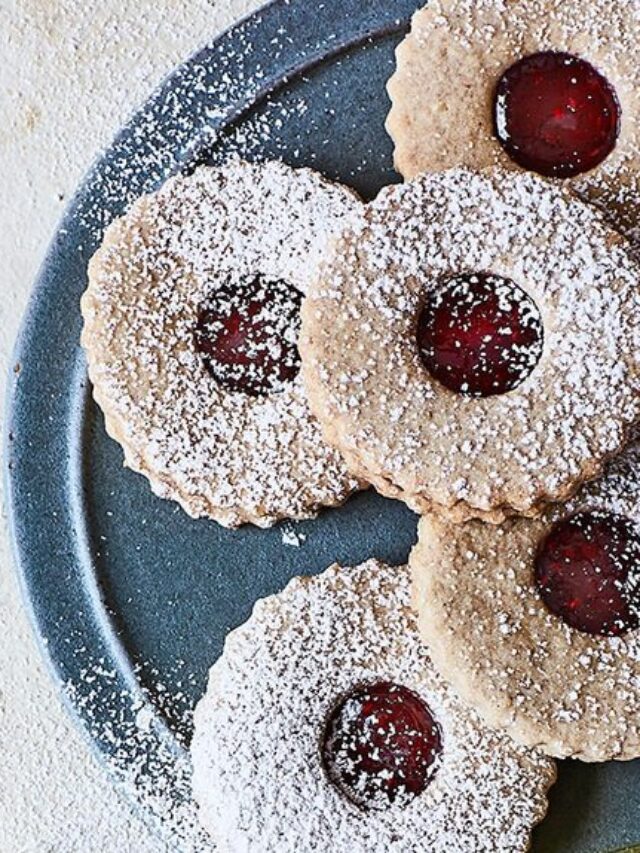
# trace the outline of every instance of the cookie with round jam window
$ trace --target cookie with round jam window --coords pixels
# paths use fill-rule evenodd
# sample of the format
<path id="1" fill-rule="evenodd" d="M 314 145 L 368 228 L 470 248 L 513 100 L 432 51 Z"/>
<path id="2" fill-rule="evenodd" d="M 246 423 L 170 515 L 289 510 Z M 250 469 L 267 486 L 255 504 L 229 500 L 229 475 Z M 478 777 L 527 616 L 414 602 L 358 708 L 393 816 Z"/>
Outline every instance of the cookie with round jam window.
<path id="1" fill-rule="evenodd" d="M 599 204 L 613 226 L 636 238 L 640 220 L 640 69 L 637 59 L 637 45 L 640 38 L 640 11 L 636 0 L 589 0 L 579 6 L 563 0 L 434 0 L 414 15 L 410 33 L 397 49 L 397 69 L 387 86 L 393 103 L 386 126 L 394 141 L 396 167 L 407 180 L 420 172 L 460 166 L 479 168 L 496 165 L 506 168 L 525 169 L 566 182 L 586 200 Z"/>
<path id="2" fill-rule="evenodd" d="M 193 744 L 194 794 L 202 821 L 221 851 L 285 853 L 400 851 L 404 853 L 488 853 L 529 850 L 531 828 L 546 814 L 548 789 L 555 779 L 555 763 L 538 751 L 518 746 L 507 736 L 484 727 L 476 714 L 461 703 L 434 669 L 419 638 L 410 602 L 410 579 L 407 567 L 393 568 L 372 560 L 351 570 L 334 566 L 318 577 L 294 579 L 282 593 L 258 602 L 249 621 L 228 636 L 223 655 L 212 668 L 206 693 L 196 708 Z"/>
<path id="3" fill-rule="evenodd" d="M 428 644 L 433 661 L 463 699 L 476 708 L 488 725 L 504 728 L 513 738 L 558 757 L 572 757 L 588 761 L 640 758 L 640 477 L 640 445 L 634 444 L 610 464 L 604 477 L 586 485 L 568 504 L 548 509 L 539 519 L 512 519 L 495 529 L 477 522 L 454 526 L 431 517 L 420 520 L 419 540 L 410 557 L 420 632 Z"/>
<path id="4" fill-rule="evenodd" d="M 171 178 L 157 193 L 138 200 L 125 216 L 111 225 L 89 267 L 89 284 L 82 300 L 84 327 L 82 338 L 95 397 L 104 413 L 108 432 L 123 446 L 127 466 L 145 475 L 158 495 L 178 501 L 191 516 L 208 516 L 231 528 L 247 522 L 266 527 L 283 518 L 311 518 L 322 507 L 341 503 L 362 484 L 349 473 L 339 453 L 322 442 L 321 430 L 309 411 L 300 376 L 297 342 L 302 298 L 330 243 L 361 206 L 355 194 L 307 169 L 295 170 L 277 162 L 258 164 L 236 162 L 220 168 L 200 167 L 192 176 Z"/>
<path id="5" fill-rule="evenodd" d="M 595 207 L 581 202 L 570 190 L 527 173 L 497 169 L 478 172 L 462 169 L 424 175 L 402 185 L 385 189 L 338 241 L 337 248 L 311 288 L 303 306 L 300 344 L 304 379 L 311 408 L 323 426 L 326 438 L 341 451 L 351 468 L 383 494 L 403 500 L 418 513 L 432 512 L 458 522 L 475 517 L 497 523 L 514 514 L 536 516 L 548 502 L 565 500 L 624 446 L 630 429 L 640 416 L 640 271 L 626 239 L 608 227 Z"/>

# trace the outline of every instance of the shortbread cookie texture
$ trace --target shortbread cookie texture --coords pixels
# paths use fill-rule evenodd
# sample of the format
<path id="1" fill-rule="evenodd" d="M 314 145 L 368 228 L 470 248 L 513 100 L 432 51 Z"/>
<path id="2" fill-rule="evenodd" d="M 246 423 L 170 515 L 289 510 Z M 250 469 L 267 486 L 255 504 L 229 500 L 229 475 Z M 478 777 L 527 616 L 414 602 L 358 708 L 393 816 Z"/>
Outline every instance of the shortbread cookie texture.
<path id="1" fill-rule="evenodd" d="M 410 580 L 407 568 L 390 568 L 372 560 L 353 570 L 334 566 L 319 577 L 296 579 L 280 594 L 259 602 L 248 622 L 229 635 L 222 658 L 212 667 L 207 693 L 196 708 L 193 746 L 194 790 L 202 821 L 222 850 L 285 853 L 307 853 L 327 849 L 357 853 L 374 851 L 466 853 L 527 850 L 531 828 L 545 815 L 547 790 L 555 778 L 555 764 L 537 751 L 516 746 L 510 738 L 483 727 L 476 714 L 461 704 L 438 676 L 418 638 L 415 617 L 410 608 Z"/>
<path id="2" fill-rule="evenodd" d="M 361 205 L 354 194 L 308 170 L 295 170 L 276 162 L 259 165 L 238 162 L 221 168 L 199 168 L 192 176 L 171 178 L 158 193 L 138 200 L 124 217 L 111 225 L 89 268 L 89 285 L 81 303 L 85 324 L 82 338 L 96 399 L 104 412 L 108 431 L 124 448 L 126 465 L 148 477 L 156 494 L 176 500 L 193 516 L 209 516 L 232 528 L 246 521 L 265 527 L 282 518 L 312 517 L 320 507 L 339 504 L 359 485 L 336 452 L 322 441 L 320 428 L 309 412 L 300 377 L 297 345 L 300 300 L 332 240 Z"/>
<path id="3" fill-rule="evenodd" d="M 478 522 L 455 526 L 425 516 L 420 522 L 419 541 L 410 557 L 421 634 L 429 645 L 433 661 L 464 700 L 476 708 L 489 725 L 501 727 L 520 742 L 543 749 L 551 755 L 593 761 L 640 758 L 640 446 L 635 445 L 611 463 L 605 476 L 585 486 L 566 506 L 549 509 L 539 520 L 514 519 L 495 529 Z"/>
<path id="4" fill-rule="evenodd" d="M 386 126 L 395 143 L 395 166 L 408 179 L 423 171 L 449 168 L 454 166 L 524 168 L 567 180 L 584 199 L 598 203 L 614 226 L 635 237 L 640 223 L 640 64 L 635 60 L 640 36 L 640 8 L 635 0 L 590 0 L 579 7 L 565 0 L 432 0 L 413 17 L 411 32 L 397 49 L 397 70 L 387 85 L 393 104 Z"/>
<path id="5" fill-rule="evenodd" d="M 402 499 L 417 512 L 435 512 L 456 521 L 477 516 L 496 523 L 513 514 L 537 515 L 547 501 L 567 499 L 584 479 L 593 477 L 624 442 L 628 428 L 640 415 L 640 309 L 639 268 L 629 256 L 627 242 L 606 226 L 598 212 L 558 186 L 529 174 L 494 170 L 481 173 L 460 169 L 421 177 L 405 185 L 385 189 L 342 240 L 304 302 L 301 341 L 304 380 L 312 409 L 321 421 L 327 438 L 343 452 L 350 465 L 384 494 Z"/>

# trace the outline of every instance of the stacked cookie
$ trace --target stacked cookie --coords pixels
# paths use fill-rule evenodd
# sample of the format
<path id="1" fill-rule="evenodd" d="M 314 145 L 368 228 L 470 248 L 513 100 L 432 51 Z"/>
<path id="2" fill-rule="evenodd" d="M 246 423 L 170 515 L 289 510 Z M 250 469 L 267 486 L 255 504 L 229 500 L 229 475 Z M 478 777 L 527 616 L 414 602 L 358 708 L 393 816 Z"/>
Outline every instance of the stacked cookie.
<path id="1" fill-rule="evenodd" d="M 157 495 L 177 500 L 192 517 L 209 517 L 231 528 L 247 522 L 266 527 L 283 518 L 300 519 L 314 516 L 319 507 L 342 503 L 360 484 L 337 453 L 322 441 L 320 428 L 310 414 L 298 370 L 299 306 L 332 236 L 342 230 L 361 204 L 351 191 L 328 182 L 310 170 L 295 171 L 279 163 L 260 165 L 233 163 L 220 169 L 202 167 L 189 177 L 173 177 L 158 193 L 140 199 L 124 217 L 111 224 L 89 268 L 89 285 L 81 301 L 85 324 L 82 338 L 96 400 L 104 412 L 107 430 L 124 448 L 126 465 L 146 476 Z"/>
<path id="2" fill-rule="evenodd" d="M 369 484 L 422 515 L 409 568 L 390 568 L 375 561 L 294 581 L 281 594 L 257 603 L 252 619 L 230 635 L 195 716 L 194 789 L 204 823 L 222 849 L 256 851 L 522 851 L 546 809 L 546 793 L 556 775 L 552 756 L 596 761 L 640 757 L 640 492 L 637 445 L 630 441 L 640 417 L 640 265 L 632 239 L 638 216 L 637 70 L 618 46 L 635 44 L 640 22 L 636 2 L 591 0 L 579 21 L 567 2 L 431 0 L 399 49 L 388 124 L 405 184 L 387 188 L 369 205 L 313 173 L 276 164 L 235 163 L 173 179 L 110 227 L 90 267 L 83 309 L 90 376 L 110 434 L 123 445 L 127 465 L 146 475 L 157 493 L 229 527 L 311 517 Z"/>

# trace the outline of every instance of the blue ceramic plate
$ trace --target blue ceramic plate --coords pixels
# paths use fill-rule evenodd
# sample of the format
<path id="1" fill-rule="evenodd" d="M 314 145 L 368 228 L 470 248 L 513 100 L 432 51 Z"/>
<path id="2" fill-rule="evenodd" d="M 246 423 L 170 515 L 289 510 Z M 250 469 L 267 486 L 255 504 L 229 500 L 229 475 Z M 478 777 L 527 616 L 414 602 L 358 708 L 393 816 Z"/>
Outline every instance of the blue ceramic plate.
<path id="1" fill-rule="evenodd" d="M 282 527 L 267 531 L 245 528 L 233 533 L 213 523 L 192 520 L 173 505 L 155 498 L 144 479 L 122 468 L 122 451 L 106 436 L 101 416 L 90 397 L 80 345 L 79 298 L 86 285 L 86 267 L 106 224 L 140 194 L 158 187 L 169 175 L 201 161 L 219 162 L 233 152 L 254 160 L 278 157 L 293 165 L 310 165 L 351 185 L 368 198 L 394 179 L 391 144 L 383 129 L 388 103 L 384 86 L 393 69 L 395 45 L 402 36 L 417 0 L 278 0 L 227 33 L 178 69 L 121 133 L 84 181 L 56 234 L 37 283 L 16 351 L 9 406 L 6 454 L 10 511 L 19 570 L 37 634 L 73 712 L 104 758 L 139 796 L 149 817 L 166 821 L 168 798 L 188 810 L 190 710 L 204 690 L 207 670 L 220 653 L 227 631 L 247 619 L 255 599 L 281 589 L 294 574 L 319 572 L 334 561 L 353 565 L 372 555 L 397 564 L 405 561 L 416 534 L 416 517 L 402 505 L 369 493 L 296 528 L 300 547 L 284 544 Z M 536 833 L 535 850 L 593 853 L 640 839 L 640 763 L 583 766 L 565 761 L 552 794 L 549 817 Z M 169 769 L 161 784 L 156 768 L 161 765 Z"/>

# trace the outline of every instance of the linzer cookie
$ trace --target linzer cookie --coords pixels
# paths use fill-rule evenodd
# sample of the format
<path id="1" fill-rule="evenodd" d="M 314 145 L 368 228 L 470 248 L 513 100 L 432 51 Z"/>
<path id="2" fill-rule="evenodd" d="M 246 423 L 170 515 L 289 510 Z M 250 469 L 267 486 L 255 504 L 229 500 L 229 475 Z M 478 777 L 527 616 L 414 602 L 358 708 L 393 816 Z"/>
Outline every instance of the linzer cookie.
<path id="1" fill-rule="evenodd" d="M 595 0 L 576 6 L 563 0 L 486 0 L 434 0 L 415 14 L 410 34 L 397 49 L 397 70 L 387 86 L 393 103 L 386 126 L 395 143 L 395 164 L 406 179 L 423 171 L 445 169 L 453 166 L 522 168 L 569 182 L 582 197 L 601 206 L 614 226 L 636 236 L 640 220 L 640 100 L 640 65 L 637 61 L 637 45 L 640 38 L 640 8 L 635 0 Z"/>
<path id="2" fill-rule="evenodd" d="M 228 526 L 251 522 L 265 527 L 280 519 L 312 517 L 320 507 L 341 503 L 359 484 L 347 471 L 339 454 L 323 443 L 319 426 L 309 412 L 301 381 L 297 346 L 300 301 L 333 236 L 342 229 L 361 204 L 351 192 L 307 170 L 295 171 L 277 162 L 260 165 L 236 163 L 223 168 L 200 168 L 193 176 L 172 178 L 157 194 L 140 199 L 124 217 L 111 225 L 89 267 L 89 285 L 81 303 L 85 322 L 83 337 L 95 398 L 104 412 L 108 431 L 124 448 L 126 465 L 147 476 L 156 494 L 178 501 L 192 516 L 209 516 Z"/>
<path id="3" fill-rule="evenodd" d="M 194 792 L 202 820 L 221 850 L 305 853 L 328 849 L 364 853 L 374 850 L 438 853 L 527 850 L 531 828 L 544 816 L 547 806 L 546 794 L 555 777 L 555 764 L 537 751 L 517 746 L 509 737 L 486 728 L 475 713 L 463 706 L 435 671 L 417 633 L 415 617 L 410 608 L 409 571 L 371 561 L 353 570 L 334 566 L 319 577 L 296 579 L 280 594 L 259 602 L 248 622 L 229 635 L 222 658 L 212 668 L 207 692 L 196 709 L 193 746 Z"/>
<path id="4" fill-rule="evenodd" d="M 504 727 L 518 741 L 542 748 L 551 755 L 593 761 L 640 757 L 640 447 L 635 445 L 611 463 L 605 476 L 584 487 L 566 506 L 549 509 L 539 520 L 516 519 L 494 529 L 477 522 L 454 526 L 426 516 L 420 523 L 419 542 L 410 556 L 421 634 L 429 644 L 433 661 L 465 700 L 478 709 L 489 725 Z"/>
<path id="5" fill-rule="evenodd" d="M 478 173 L 459 168 L 384 190 L 342 239 L 304 302 L 301 341 L 304 377 L 311 407 L 322 423 L 327 439 L 341 450 L 351 467 L 385 495 L 401 498 L 417 512 L 434 512 L 459 522 L 474 516 L 496 523 L 513 514 L 537 515 L 548 501 L 567 499 L 582 481 L 599 473 L 605 460 L 623 447 L 628 430 L 640 413 L 640 270 L 628 253 L 628 242 L 607 227 L 596 209 L 579 201 L 569 191 L 530 174 L 497 170 Z"/>

